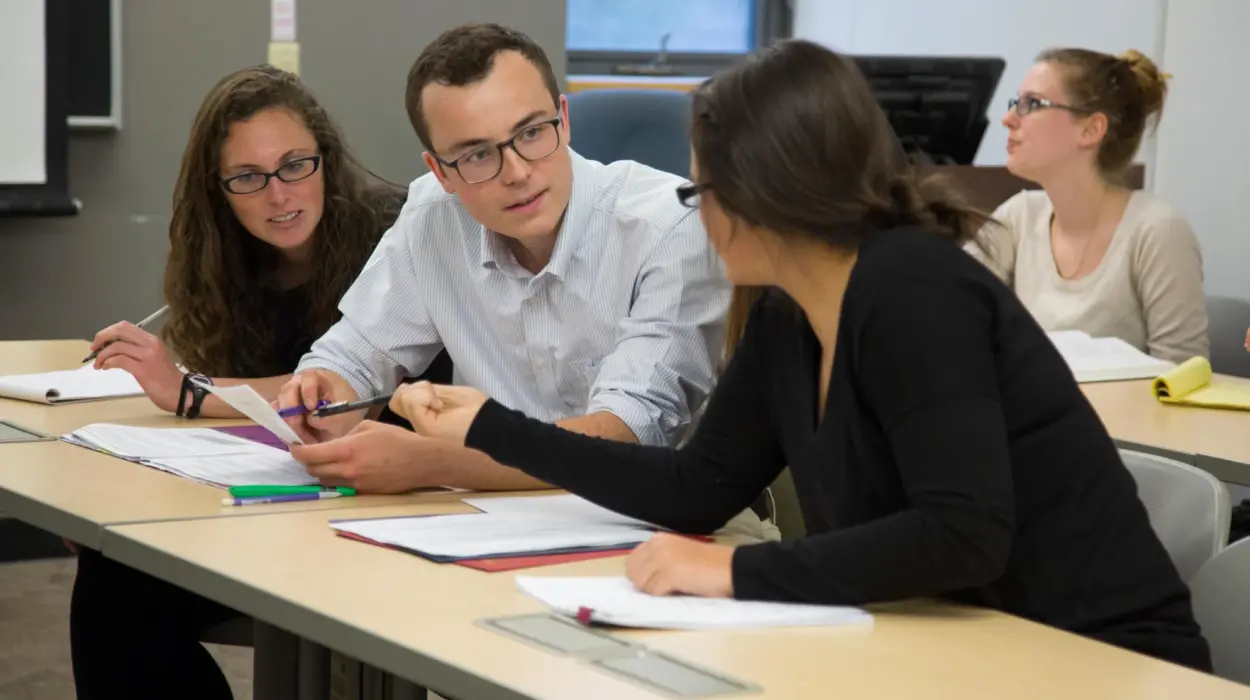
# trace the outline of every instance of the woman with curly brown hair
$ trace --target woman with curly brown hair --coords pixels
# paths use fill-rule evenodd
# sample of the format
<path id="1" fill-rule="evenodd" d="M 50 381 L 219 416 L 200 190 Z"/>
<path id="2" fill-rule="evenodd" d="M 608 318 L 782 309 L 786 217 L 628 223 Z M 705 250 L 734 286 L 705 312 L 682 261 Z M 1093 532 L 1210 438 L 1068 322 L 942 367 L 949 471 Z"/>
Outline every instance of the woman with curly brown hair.
<path id="1" fill-rule="evenodd" d="M 190 398 L 174 356 L 191 371 L 211 376 L 217 385 L 246 382 L 271 399 L 315 339 L 340 318 L 336 305 L 400 210 L 404 191 L 376 180 L 348 153 L 341 133 L 312 94 L 294 75 L 266 66 L 241 70 L 222 79 L 209 93 L 195 118 L 175 189 L 165 290 L 170 313 L 163 340 L 126 322 L 102 330 L 95 338 L 96 367 L 124 369 L 135 376 L 154 403 L 168 411 L 190 405 L 189 415 L 230 416 L 232 410 L 212 396 Z M 79 698 L 230 698 L 226 680 L 198 639 L 205 630 L 240 614 L 232 610 L 83 548 L 71 604 L 71 639 L 75 680 Z M 425 374 L 450 381 L 450 364 L 444 354 Z"/>
<path id="2" fill-rule="evenodd" d="M 169 412 L 186 400 L 184 376 L 171 355 L 191 371 L 212 377 L 215 384 L 247 383 L 271 399 L 312 343 L 341 316 L 336 305 L 400 210 L 404 190 L 377 181 L 348 153 L 343 138 L 322 107 L 296 77 L 268 66 L 234 72 L 218 83 L 205 100 L 194 123 L 175 189 L 170 251 L 164 286 L 170 314 L 161 339 L 125 321 L 99 331 L 93 342 L 97 368 L 122 368 L 134 375 L 154 403 Z M 192 414 L 221 417 L 238 415 L 210 394 Z M 437 368 L 446 375 L 446 357 Z"/>

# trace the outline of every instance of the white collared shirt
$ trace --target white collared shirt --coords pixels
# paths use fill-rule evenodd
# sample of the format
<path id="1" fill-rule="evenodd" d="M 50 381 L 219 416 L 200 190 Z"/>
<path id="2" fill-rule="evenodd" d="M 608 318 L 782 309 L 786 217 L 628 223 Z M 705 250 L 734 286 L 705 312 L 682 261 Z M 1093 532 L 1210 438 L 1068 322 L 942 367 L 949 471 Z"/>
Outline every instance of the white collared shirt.
<path id="1" fill-rule="evenodd" d="M 393 391 L 402 377 L 420 375 L 444 346 L 455 364 L 458 381 L 475 387 L 505 405 L 547 422 L 595 412 L 609 412 L 627 423 L 642 444 L 668 445 L 682 437 L 713 385 L 731 290 L 696 212 L 681 205 L 674 192 L 682 179 L 628 160 L 604 166 L 571 153 L 573 172 L 572 196 L 549 264 L 535 275 L 521 267 L 499 235 L 485 230 L 430 173 L 412 182 L 405 207 L 339 305 L 344 317 L 314 344 L 297 369 L 325 368 L 341 375 L 363 398 Z"/>

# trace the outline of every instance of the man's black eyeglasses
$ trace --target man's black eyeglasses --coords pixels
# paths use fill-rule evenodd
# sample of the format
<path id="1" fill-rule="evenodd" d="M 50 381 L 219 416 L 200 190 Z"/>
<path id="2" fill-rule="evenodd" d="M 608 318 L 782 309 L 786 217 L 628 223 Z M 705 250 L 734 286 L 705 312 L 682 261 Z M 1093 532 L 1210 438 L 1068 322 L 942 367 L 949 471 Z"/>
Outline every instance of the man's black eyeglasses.
<path id="1" fill-rule="evenodd" d="M 547 157 L 556 151 L 560 144 L 559 126 L 561 118 L 557 117 L 525 126 L 510 139 L 491 145 L 481 145 L 453 160 L 447 161 L 435 155 L 435 159 L 445 167 L 455 169 L 467 184 L 478 184 L 493 179 L 501 172 L 503 164 L 503 150 L 510 147 L 522 159 L 532 162 Z"/>

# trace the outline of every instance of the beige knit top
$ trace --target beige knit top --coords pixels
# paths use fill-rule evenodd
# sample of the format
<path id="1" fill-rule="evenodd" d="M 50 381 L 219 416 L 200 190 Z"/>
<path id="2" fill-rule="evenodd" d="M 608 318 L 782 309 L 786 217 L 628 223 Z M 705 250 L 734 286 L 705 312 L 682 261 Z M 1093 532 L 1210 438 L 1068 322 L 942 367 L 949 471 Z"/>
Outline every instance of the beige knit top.
<path id="1" fill-rule="evenodd" d="M 1144 191 L 1133 192 L 1102 261 L 1089 275 L 1073 281 L 1060 277 L 1052 254 L 1050 228 L 1054 207 L 1044 191 L 1022 191 L 998 207 L 993 217 L 1004 226 L 988 226 L 968 249 L 1011 287 L 1045 330 L 1080 330 L 1096 337 L 1118 337 L 1159 359 L 1180 362 L 1197 355 L 1208 356 L 1208 343 L 1201 249 L 1197 237 L 1181 213 L 1162 200 Z"/>

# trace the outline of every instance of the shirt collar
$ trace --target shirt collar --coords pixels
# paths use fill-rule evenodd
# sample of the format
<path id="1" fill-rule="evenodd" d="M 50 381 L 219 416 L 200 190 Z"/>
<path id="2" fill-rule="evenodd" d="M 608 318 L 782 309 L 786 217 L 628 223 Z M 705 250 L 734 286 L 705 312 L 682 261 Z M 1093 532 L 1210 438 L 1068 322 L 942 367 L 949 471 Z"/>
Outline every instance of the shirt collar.
<path id="1" fill-rule="evenodd" d="M 572 183 L 569 203 L 564 213 L 551 259 L 547 265 L 538 275 L 549 274 L 565 280 L 571 262 L 583 241 L 593 209 L 596 185 L 595 178 L 595 165 L 569 148 L 572 172 Z M 480 225 L 480 265 L 488 269 L 505 270 L 520 269 L 503 236 Z"/>

